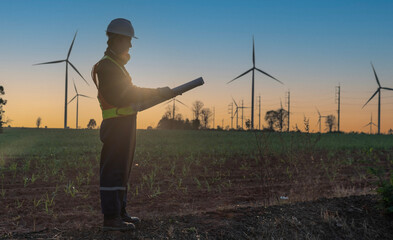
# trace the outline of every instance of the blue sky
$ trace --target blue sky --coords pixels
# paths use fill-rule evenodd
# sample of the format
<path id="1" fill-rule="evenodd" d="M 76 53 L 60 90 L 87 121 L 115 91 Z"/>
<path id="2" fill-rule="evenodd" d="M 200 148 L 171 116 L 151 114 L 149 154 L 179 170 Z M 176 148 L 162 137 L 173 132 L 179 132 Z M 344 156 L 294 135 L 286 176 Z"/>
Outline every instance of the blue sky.
<path id="1" fill-rule="evenodd" d="M 265 109 L 278 107 L 280 99 L 284 102 L 285 91 L 291 90 L 294 119 L 301 118 L 305 114 L 315 119 L 315 105 L 326 114 L 334 113 L 334 88 L 339 82 L 342 86 L 343 104 L 347 104 L 347 121 L 341 124 L 350 131 L 352 125 L 349 117 L 354 110 L 360 116 L 359 121 L 367 123 L 371 112 L 376 115 L 376 101 L 370 103 L 370 108 L 359 110 L 376 88 L 369 61 L 374 63 L 382 84 L 393 88 L 393 13 L 393 1 L 0 1 L 0 27 L 2 34 L 0 40 L 0 83 L 6 87 L 9 102 L 8 111 L 17 126 L 24 104 L 13 105 L 23 98 L 34 99 L 38 102 L 50 102 L 59 107 L 59 126 L 62 125 L 62 108 L 64 100 L 64 65 L 32 67 L 34 63 L 61 59 L 65 58 L 74 33 L 78 29 L 78 35 L 70 59 L 88 80 L 92 65 L 102 56 L 106 46 L 105 29 L 112 18 L 123 17 L 131 20 L 139 39 L 133 41 L 132 58 L 127 67 L 137 85 L 146 87 L 175 86 L 200 76 L 205 77 L 206 85 L 178 99 L 190 104 L 197 99 L 203 100 L 208 107 L 216 106 L 217 119 L 228 121 L 227 106 L 233 96 L 236 100 L 244 99 L 246 105 L 250 105 L 251 76 L 246 76 L 228 85 L 226 83 L 251 67 L 252 35 L 255 37 L 257 66 L 284 82 L 284 87 L 263 76 L 256 75 L 256 95 L 261 93 Z M 393 93 L 383 92 L 383 127 L 393 120 L 393 98 Z M 140 126 L 155 125 L 165 109 L 157 107 L 140 116 Z M 97 92 L 92 85 L 86 86 L 72 71 L 69 77 L 74 78 L 81 92 L 94 96 Z M 99 114 L 98 103 L 87 101 L 85 110 Z M 45 109 L 37 106 L 36 111 L 45 116 Z M 33 125 L 37 114 L 29 116 Z M 70 84 L 69 99 L 74 95 Z M 59 96 L 50 97 L 49 91 Z"/>

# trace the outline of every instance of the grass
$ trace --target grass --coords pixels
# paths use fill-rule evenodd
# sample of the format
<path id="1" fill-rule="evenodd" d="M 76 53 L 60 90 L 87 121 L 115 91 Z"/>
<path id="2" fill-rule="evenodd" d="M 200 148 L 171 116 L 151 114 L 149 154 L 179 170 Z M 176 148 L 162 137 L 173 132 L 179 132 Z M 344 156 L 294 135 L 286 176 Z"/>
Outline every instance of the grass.
<path id="1" fill-rule="evenodd" d="M 229 194 L 234 195 L 249 183 L 250 187 L 259 186 L 262 192 L 270 192 L 273 199 L 278 193 L 274 186 L 278 186 L 283 183 L 301 186 L 305 170 L 316 171 L 320 176 L 316 179 L 309 179 L 311 188 L 325 177 L 333 187 L 337 181 L 342 181 L 342 169 L 354 171 L 356 175 L 349 175 L 348 179 L 352 184 L 368 182 L 369 178 L 366 169 L 374 164 L 381 164 L 381 162 L 393 162 L 393 135 L 343 134 L 318 134 L 209 131 L 138 130 L 132 182 L 128 187 L 134 198 L 142 200 L 146 195 L 149 199 L 162 198 L 173 193 L 191 197 L 195 194 Z M 38 188 L 43 181 L 48 188 L 57 188 L 54 192 L 42 192 L 41 198 L 37 197 L 32 201 L 23 203 L 16 199 L 14 206 L 28 205 L 37 211 L 44 211 L 47 215 L 52 213 L 54 207 L 59 206 L 55 203 L 64 193 L 69 201 L 76 201 L 80 198 L 85 199 L 94 196 L 98 182 L 98 170 L 101 147 L 98 130 L 28 129 L 5 129 L 0 136 L 0 168 L 1 184 L 0 195 L 4 200 L 11 191 L 7 186 L 19 186 L 23 188 Z M 37 208 L 42 204 L 44 208 Z M 315 195 L 319 194 L 316 190 Z"/>

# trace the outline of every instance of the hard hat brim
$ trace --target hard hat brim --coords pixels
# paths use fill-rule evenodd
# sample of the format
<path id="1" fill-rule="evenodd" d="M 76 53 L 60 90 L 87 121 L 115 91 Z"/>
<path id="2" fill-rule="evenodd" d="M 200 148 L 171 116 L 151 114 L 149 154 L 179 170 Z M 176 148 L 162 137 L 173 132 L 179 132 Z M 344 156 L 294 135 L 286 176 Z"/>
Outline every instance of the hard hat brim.
<path id="1" fill-rule="evenodd" d="M 112 33 L 120 35 L 129 37 L 137 39 L 140 39 L 138 37 L 134 36 L 130 37 L 132 36 L 122 34 L 122 33 L 113 32 L 109 32 L 109 33 Z M 107 34 L 108 32 L 108 31 L 105 31 Z"/>

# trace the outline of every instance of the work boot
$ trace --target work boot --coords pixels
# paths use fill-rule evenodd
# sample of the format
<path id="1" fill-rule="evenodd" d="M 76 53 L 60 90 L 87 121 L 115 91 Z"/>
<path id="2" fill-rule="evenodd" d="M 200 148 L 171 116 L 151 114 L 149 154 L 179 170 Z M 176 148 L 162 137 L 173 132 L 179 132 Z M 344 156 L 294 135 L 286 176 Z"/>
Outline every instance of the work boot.
<path id="1" fill-rule="evenodd" d="M 127 214 L 129 213 L 125 212 L 122 212 L 121 215 L 122 220 L 125 222 L 135 224 L 137 225 L 138 224 L 141 222 L 139 218 L 137 217 L 133 217 Z"/>
<path id="2" fill-rule="evenodd" d="M 104 218 L 103 229 L 103 231 L 128 231 L 135 230 L 135 225 L 132 223 L 123 221 L 121 217 L 119 216 L 118 216 L 114 218 Z"/>

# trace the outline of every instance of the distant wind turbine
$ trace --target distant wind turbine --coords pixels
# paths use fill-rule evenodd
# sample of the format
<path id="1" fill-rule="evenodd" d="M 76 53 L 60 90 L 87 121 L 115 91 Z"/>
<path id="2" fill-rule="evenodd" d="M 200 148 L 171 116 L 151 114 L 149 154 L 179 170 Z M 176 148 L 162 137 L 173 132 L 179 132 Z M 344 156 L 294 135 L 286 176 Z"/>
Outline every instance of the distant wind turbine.
<path id="1" fill-rule="evenodd" d="M 369 123 L 364 126 L 365 127 L 370 126 L 370 134 L 372 134 L 372 126 L 374 126 L 372 125 L 377 126 L 374 122 L 373 124 L 372 116 L 372 113 L 371 115 L 371 118 Z"/>
<path id="2" fill-rule="evenodd" d="M 239 112 L 238 111 L 239 107 L 236 102 L 233 98 L 232 96 L 233 103 L 235 104 L 236 108 L 235 113 L 234 111 L 234 115 L 236 115 L 236 129 L 240 128 L 239 127 L 238 122 L 238 114 Z"/>
<path id="3" fill-rule="evenodd" d="M 254 36 L 253 39 L 253 56 L 252 54 L 253 67 L 235 78 L 227 83 L 228 84 L 237 79 L 243 76 L 252 71 L 252 93 L 251 100 L 252 104 L 251 109 L 251 129 L 254 129 L 254 74 L 255 70 L 258 71 L 263 74 L 266 75 L 280 83 L 283 84 L 283 83 L 267 73 L 255 67 L 255 51 L 254 40 Z"/>
<path id="4" fill-rule="evenodd" d="M 79 100 L 79 96 L 87 98 L 89 98 L 93 99 L 94 98 L 81 94 L 79 94 L 76 87 L 75 82 L 73 82 L 74 87 L 76 94 L 68 103 L 68 104 L 71 103 L 76 97 L 77 102 L 76 115 L 76 129 L 78 129 L 78 112 Z"/>
<path id="5" fill-rule="evenodd" d="M 188 106 L 175 98 L 174 98 L 169 101 L 165 103 L 168 104 L 172 102 L 173 102 L 173 110 L 172 114 L 174 120 L 175 118 L 175 102 L 177 102 L 187 107 L 188 108 L 189 108 Z"/>
<path id="6" fill-rule="evenodd" d="M 382 87 L 379 81 L 378 77 L 374 68 L 373 64 L 371 63 L 375 77 L 376 81 L 378 85 L 378 89 L 376 91 L 364 105 L 363 105 L 362 109 L 371 101 L 374 96 L 378 93 L 378 134 L 380 134 L 380 126 L 381 104 L 381 89 L 388 90 L 389 90 L 393 91 L 393 89 L 392 88 Z"/>
<path id="7" fill-rule="evenodd" d="M 41 63 L 35 64 L 34 65 L 52 64 L 57 63 L 66 62 L 65 81 L 65 97 L 64 124 L 64 128 L 67 128 L 67 111 L 68 93 L 68 64 L 77 72 L 86 83 L 88 86 L 89 84 L 88 83 L 81 74 L 76 68 L 69 60 L 69 59 L 72 49 L 77 33 L 77 31 L 75 34 L 72 42 L 67 55 L 67 58 L 63 60 L 59 60 L 55 61 Z"/>
<path id="8" fill-rule="evenodd" d="M 321 130 L 322 118 L 326 118 L 328 116 L 322 116 L 319 111 L 320 110 L 316 109 L 319 116 L 319 119 L 317 125 L 319 124 L 319 131 L 321 134 Z"/>

